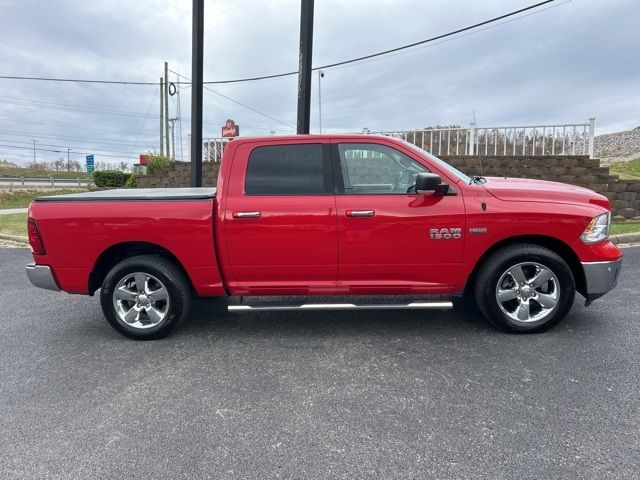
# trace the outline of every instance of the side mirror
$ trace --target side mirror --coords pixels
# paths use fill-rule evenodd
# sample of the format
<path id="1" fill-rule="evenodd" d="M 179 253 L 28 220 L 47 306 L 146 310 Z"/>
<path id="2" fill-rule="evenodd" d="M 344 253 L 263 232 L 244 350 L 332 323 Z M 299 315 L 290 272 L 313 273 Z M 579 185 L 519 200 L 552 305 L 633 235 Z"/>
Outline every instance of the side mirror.
<path id="1" fill-rule="evenodd" d="M 423 172 L 417 174 L 416 178 L 415 189 L 417 194 L 432 192 L 437 195 L 444 195 L 448 192 L 449 186 L 443 183 L 441 178 L 438 174 Z"/>

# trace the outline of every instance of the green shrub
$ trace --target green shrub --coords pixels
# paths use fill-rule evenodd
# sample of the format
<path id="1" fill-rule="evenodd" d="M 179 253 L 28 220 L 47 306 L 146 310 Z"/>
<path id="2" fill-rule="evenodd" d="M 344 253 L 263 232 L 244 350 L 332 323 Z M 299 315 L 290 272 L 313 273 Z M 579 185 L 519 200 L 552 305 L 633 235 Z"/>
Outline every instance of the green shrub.
<path id="1" fill-rule="evenodd" d="M 150 154 L 148 157 L 147 169 L 147 173 L 152 174 L 160 173 L 166 171 L 172 166 L 174 162 L 169 158 L 165 156 L 156 155 Z"/>
<path id="2" fill-rule="evenodd" d="M 137 176 L 135 173 L 131 173 L 125 183 L 124 187 L 129 188 L 136 187 L 137 180 Z"/>
<path id="3" fill-rule="evenodd" d="M 93 173 L 93 179 L 96 186 L 102 188 L 116 188 L 123 187 L 127 181 L 130 174 L 124 172 L 113 170 L 101 170 Z"/>

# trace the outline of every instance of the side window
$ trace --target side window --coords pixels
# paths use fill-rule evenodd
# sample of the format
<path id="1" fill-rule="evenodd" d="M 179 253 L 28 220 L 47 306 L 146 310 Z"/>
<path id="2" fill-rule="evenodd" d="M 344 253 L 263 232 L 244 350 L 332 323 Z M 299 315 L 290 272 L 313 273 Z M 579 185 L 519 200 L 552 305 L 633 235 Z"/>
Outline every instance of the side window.
<path id="1" fill-rule="evenodd" d="M 249 195 L 287 195 L 324 194 L 333 193 L 332 177 L 330 159 L 325 158 L 323 144 L 299 144 L 256 147 L 249 155 L 245 185 L 245 192 Z"/>
<path id="2" fill-rule="evenodd" d="M 346 194 L 404 194 L 414 184 L 417 173 L 428 172 L 428 169 L 406 155 L 392 148 L 382 145 L 364 144 L 339 144 L 338 148 Z"/>

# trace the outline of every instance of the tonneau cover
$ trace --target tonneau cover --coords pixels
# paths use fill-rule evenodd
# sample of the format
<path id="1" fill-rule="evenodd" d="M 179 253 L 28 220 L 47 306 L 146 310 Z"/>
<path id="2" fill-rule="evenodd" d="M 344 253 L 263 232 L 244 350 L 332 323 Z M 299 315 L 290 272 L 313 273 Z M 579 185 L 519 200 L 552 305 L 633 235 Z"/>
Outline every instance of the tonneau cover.
<path id="1" fill-rule="evenodd" d="M 140 188 L 103 190 L 51 196 L 38 197 L 33 201 L 40 202 L 95 201 L 156 201 L 179 200 L 204 200 L 216 198 L 216 188 L 206 187 L 200 187 L 198 188 Z"/>

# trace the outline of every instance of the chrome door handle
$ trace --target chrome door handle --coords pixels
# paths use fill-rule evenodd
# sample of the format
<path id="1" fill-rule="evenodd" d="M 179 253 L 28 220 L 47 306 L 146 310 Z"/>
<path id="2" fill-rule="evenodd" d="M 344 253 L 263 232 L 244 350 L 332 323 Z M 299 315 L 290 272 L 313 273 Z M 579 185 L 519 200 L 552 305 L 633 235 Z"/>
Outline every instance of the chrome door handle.
<path id="1" fill-rule="evenodd" d="M 373 210 L 347 210 L 345 213 L 347 217 L 371 217 L 375 216 L 375 211 Z"/>
<path id="2" fill-rule="evenodd" d="M 236 218 L 260 218 L 261 216 L 261 212 L 257 211 L 251 211 L 247 212 L 233 212 L 233 217 Z"/>

